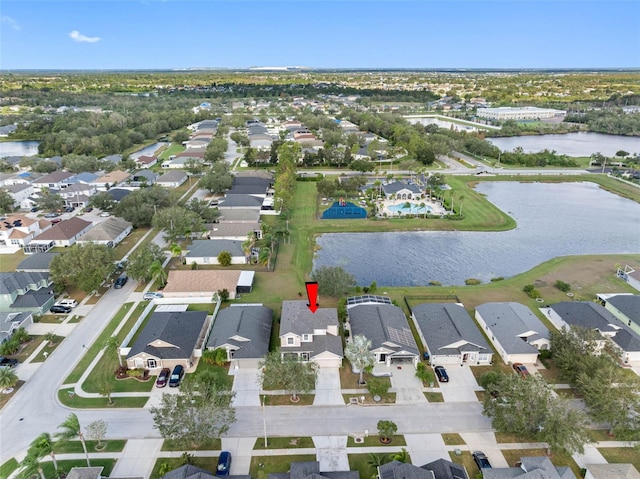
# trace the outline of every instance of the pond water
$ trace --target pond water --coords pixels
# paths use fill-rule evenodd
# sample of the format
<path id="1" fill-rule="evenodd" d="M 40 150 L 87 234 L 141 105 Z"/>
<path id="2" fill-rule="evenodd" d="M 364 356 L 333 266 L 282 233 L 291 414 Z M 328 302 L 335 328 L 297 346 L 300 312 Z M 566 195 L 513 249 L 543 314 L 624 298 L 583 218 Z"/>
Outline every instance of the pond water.
<path id="1" fill-rule="evenodd" d="M 606 156 L 614 157 L 616 152 L 623 150 L 629 153 L 640 153 L 640 137 L 634 137 L 615 135 L 611 135 L 589 132 L 578 132 L 565 134 L 524 136 L 492 138 L 486 139 L 503 151 L 512 151 L 519 146 L 528 153 L 541 151 L 545 149 L 569 156 L 578 157 L 588 157 L 598 152 Z"/>
<path id="2" fill-rule="evenodd" d="M 425 285 L 434 280 L 446 285 L 462 285 L 467 278 L 476 278 L 486 282 L 495 277 L 509 277 L 526 271 L 543 262 L 558 256 L 588 254 L 640 253 L 640 204 L 605 191 L 593 183 L 566 183 L 562 184 L 499 182 L 480 182 L 475 189 L 517 220 L 517 229 L 504 232 L 404 232 L 382 233 L 334 233 L 321 235 L 316 239 L 319 249 L 314 260 L 314 268 L 322 266 L 342 266 L 355 277 L 359 285 L 367 285 L 374 281 L 379 285 L 392 286 L 406 286 Z"/>
<path id="3" fill-rule="evenodd" d="M 4 157 L 13 156 L 33 156 L 38 154 L 38 149 L 39 141 L 10 141 L 8 142 L 0 142 L 0 158 Z"/>

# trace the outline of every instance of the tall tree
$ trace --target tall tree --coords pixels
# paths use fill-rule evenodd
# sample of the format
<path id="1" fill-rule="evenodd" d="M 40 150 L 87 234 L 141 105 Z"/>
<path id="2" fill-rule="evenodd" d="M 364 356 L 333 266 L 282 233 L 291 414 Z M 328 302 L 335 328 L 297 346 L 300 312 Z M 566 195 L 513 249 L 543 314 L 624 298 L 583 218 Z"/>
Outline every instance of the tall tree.
<path id="1" fill-rule="evenodd" d="M 146 243 L 135 250 L 130 257 L 129 263 L 127 266 L 127 273 L 134 280 L 142 282 L 147 282 L 155 276 L 154 271 L 152 271 L 154 263 L 158 262 L 162 266 L 165 256 L 161 247 L 153 243 Z"/>
<path id="2" fill-rule="evenodd" d="M 182 383 L 178 394 L 163 394 L 160 405 L 150 409 L 156 427 L 165 439 L 176 441 L 185 447 L 196 447 L 212 439 L 218 438 L 227 432 L 236 419 L 235 410 L 231 405 L 234 394 L 230 389 L 229 384 L 216 379 L 187 377 Z"/>
<path id="3" fill-rule="evenodd" d="M 72 413 L 65 419 L 66 420 L 57 427 L 63 430 L 54 436 L 63 442 L 67 442 L 72 440 L 79 439 L 82 445 L 86 459 L 87 467 L 91 467 L 84 436 L 79 420 L 76 414 Z"/>
<path id="4" fill-rule="evenodd" d="M 50 266 L 51 277 L 57 289 L 61 291 L 68 286 L 75 286 L 87 293 L 97 290 L 113 270 L 114 266 L 115 253 L 113 249 L 104 245 L 92 243 L 82 244 L 76 243 L 64 252 L 53 259 Z"/>
<path id="5" fill-rule="evenodd" d="M 348 292 L 355 287 L 356 283 L 355 278 L 343 268 L 338 266 L 333 267 L 327 266 L 323 266 L 313 271 L 310 276 L 312 280 L 318 282 L 319 293 L 334 297 L 340 296 Z"/>
<path id="6" fill-rule="evenodd" d="M 50 434 L 45 432 L 41 434 L 32 441 L 26 455 L 34 457 L 38 461 L 42 458 L 47 455 L 51 457 L 57 477 L 58 475 L 58 466 L 54 449 L 54 443 Z"/>
<path id="7" fill-rule="evenodd" d="M 229 171 L 228 163 L 222 162 L 214 164 L 214 166 L 199 180 L 199 186 L 215 194 L 222 194 L 233 185 L 233 178 Z"/>
<path id="8" fill-rule="evenodd" d="M 346 346 L 344 351 L 347 358 L 354 367 L 359 370 L 359 384 L 364 384 L 364 371 L 368 368 L 373 366 L 375 362 L 375 354 L 370 349 L 372 344 L 371 341 L 362 335 L 355 335 Z"/>
<path id="9" fill-rule="evenodd" d="M 15 203 L 14 199 L 9 192 L 5 189 L 0 189 L 0 213 L 4 214 L 13 212 L 15 207 Z"/>
<path id="10" fill-rule="evenodd" d="M 168 274 L 163 265 L 160 261 L 156 260 L 150 266 L 149 271 L 153 277 L 161 282 L 163 287 L 166 283 L 166 279 L 167 281 Z"/>
<path id="11" fill-rule="evenodd" d="M 104 350 L 113 354 L 117 356 L 120 368 L 123 366 L 121 356 L 119 352 L 119 348 L 120 342 L 117 336 L 113 335 L 108 338 L 105 342 L 103 346 Z"/>
<path id="12" fill-rule="evenodd" d="M 283 355 L 278 351 L 272 351 L 260 362 L 261 376 L 263 389 L 283 389 L 291 392 L 291 396 L 292 401 L 299 401 L 298 393 L 306 393 L 314 389 L 317 372 L 317 365 L 313 362 L 303 362 L 295 355 L 287 354 Z"/>
<path id="13" fill-rule="evenodd" d="M 29 479 L 38 473 L 41 479 L 46 479 L 42 466 L 40 463 L 39 459 L 31 455 L 27 455 L 20 464 L 21 469 L 16 477 L 18 479 Z"/>
<path id="14" fill-rule="evenodd" d="M 169 242 L 173 242 L 179 238 L 188 237 L 191 233 L 195 233 L 204 231 L 204 224 L 201 217 L 196 213 L 187 209 L 182 206 L 176 205 L 159 211 L 153 218 L 152 223 L 154 227 L 164 230 L 164 237 Z"/>
<path id="15" fill-rule="evenodd" d="M 48 188 L 44 188 L 41 192 L 40 196 L 35 200 L 35 204 L 41 209 L 46 211 L 50 211 L 54 212 L 60 210 L 64 207 L 64 199 L 60 195 L 56 193 L 52 193 Z"/>

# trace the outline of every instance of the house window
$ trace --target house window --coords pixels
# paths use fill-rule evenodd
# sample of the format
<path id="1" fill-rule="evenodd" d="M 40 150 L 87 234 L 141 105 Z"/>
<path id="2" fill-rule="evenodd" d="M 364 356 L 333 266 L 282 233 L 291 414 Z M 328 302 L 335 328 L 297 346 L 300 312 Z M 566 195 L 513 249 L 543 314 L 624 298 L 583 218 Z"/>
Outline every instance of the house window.
<path id="1" fill-rule="evenodd" d="M 147 366 L 149 369 L 153 369 L 157 367 L 155 359 L 148 359 L 147 362 Z"/>
<path id="2" fill-rule="evenodd" d="M 311 342 L 312 340 L 312 335 L 310 334 L 303 334 L 302 339 L 303 342 Z"/>
<path id="3" fill-rule="evenodd" d="M 287 337 L 287 345 L 294 345 L 294 338 L 292 337 Z"/>
<path id="4" fill-rule="evenodd" d="M 301 354 L 301 360 L 304 361 L 309 361 L 309 354 L 308 352 L 304 352 L 302 353 Z"/>

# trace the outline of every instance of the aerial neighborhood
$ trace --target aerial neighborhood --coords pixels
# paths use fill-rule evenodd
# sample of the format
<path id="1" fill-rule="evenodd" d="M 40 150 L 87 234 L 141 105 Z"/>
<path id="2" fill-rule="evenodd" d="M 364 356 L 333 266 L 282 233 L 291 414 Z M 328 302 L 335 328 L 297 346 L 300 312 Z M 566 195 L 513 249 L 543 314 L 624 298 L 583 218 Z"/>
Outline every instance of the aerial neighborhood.
<path id="1" fill-rule="evenodd" d="M 424 73 L 415 77 L 397 73 L 296 76 L 304 87 L 276 75 L 270 87 L 238 74 L 237 85 L 193 72 L 179 78 L 160 72 L 151 90 L 132 79 L 127 98 L 101 90 L 91 101 L 39 107 L 42 123 L 16 87 L 1 105 L 7 144 L 38 141 L 37 153 L 0 154 L 0 478 L 159 478 L 350 479 L 637 478 L 640 419 L 640 196 L 637 153 L 567 155 L 552 148 L 540 153 L 498 146 L 490 140 L 544 138 L 544 133 L 601 135 L 571 107 L 532 101 L 526 106 L 498 100 L 493 77 L 469 73 L 478 86 L 462 86 L 457 76 Z M 592 101 L 585 78 L 556 80 Z M 630 122 L 615 104 L 580 115 L 615 115 Z M 617 76 L 612 72 L 592 88 L 612 87 Z M 68 138 L 55 136 L 64 123 Z M 15 120 L 10 105 L 22 109 Z"/>

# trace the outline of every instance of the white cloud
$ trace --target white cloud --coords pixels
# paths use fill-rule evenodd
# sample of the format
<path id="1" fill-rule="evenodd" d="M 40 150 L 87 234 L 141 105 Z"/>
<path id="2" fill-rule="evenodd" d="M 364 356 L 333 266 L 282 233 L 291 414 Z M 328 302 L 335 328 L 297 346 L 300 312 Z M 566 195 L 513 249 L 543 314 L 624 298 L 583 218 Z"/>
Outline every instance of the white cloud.
<path id="1" fill-rule="evenodd" d="M 16 20 L 8 16 L 3 16 L 1 17 L 0 18 L 0 23 L 6 24 L 10 26 L 13 30 L 21 30 L 21 28 L 18 24 Z"/>
<path id="2" fill-rule="evenodd" d="M 99 37 L 88 37 L 82 34 L 79 31 L 75 30 L 71 32 L 70 31 L 69 35 L 74 41 L 78 42 L 95 43 L 101 40 L 101 38 Z"/>

